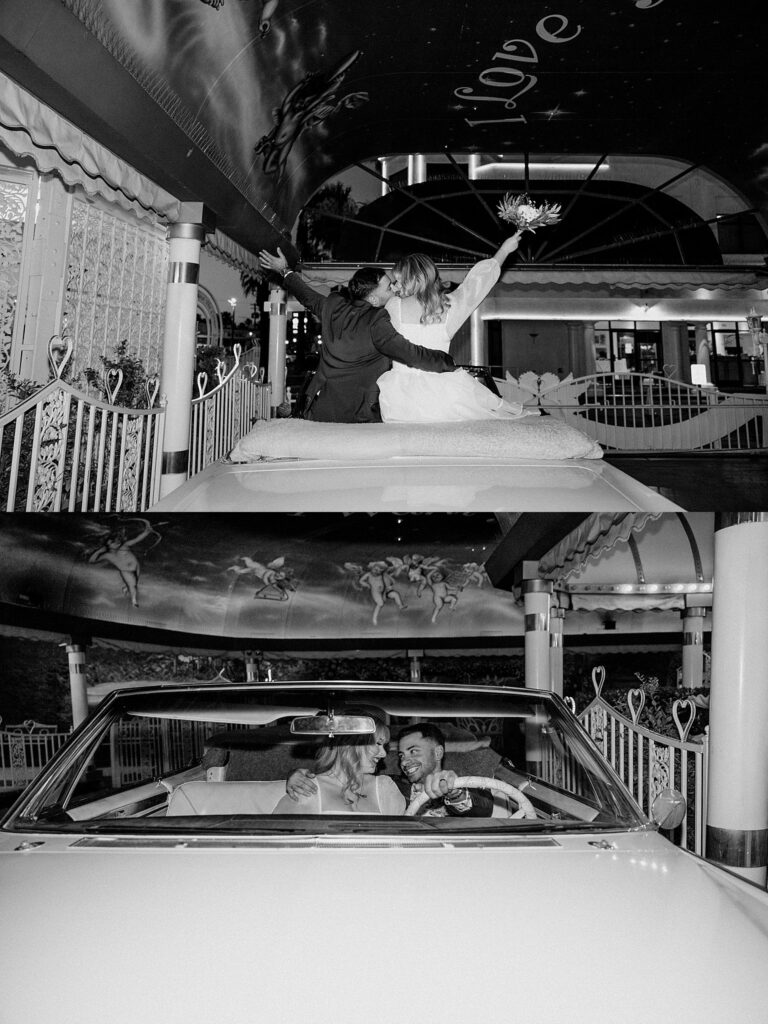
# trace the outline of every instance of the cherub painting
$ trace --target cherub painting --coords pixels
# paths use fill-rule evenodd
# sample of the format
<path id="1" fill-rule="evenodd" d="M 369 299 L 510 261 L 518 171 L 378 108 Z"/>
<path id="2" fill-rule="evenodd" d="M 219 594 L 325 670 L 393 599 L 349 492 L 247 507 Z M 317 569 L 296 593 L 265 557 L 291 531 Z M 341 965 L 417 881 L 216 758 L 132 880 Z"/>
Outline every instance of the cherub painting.
<path id="1" fill-rule="evenodd" d="M 377 625 L 380 611 L 384 606 L 385 602 L 390 601 L 401 611 L 407 608 L 400 593 L 396 588 L 392 572 L 386 561 L 375 561 L 368 563 L 367 569 L 354 563 L 345 563 L 344 569 L 357 575 L 356 585 L 360 588 L 369 589 L 374 605 L 372 624 Z"/>
<path id="2" fill-rule="evenodd" d="M 433 613 L 430 622 L 435 623 L 440 612 L 447 607 L 454 609 L 458 600 L 460 589 L 448 584 L 445 572 L 439 568 L 434 568 L 426 572 L 425 585 L 429 588 L 432 594 L 433 606 Z"/>
<path id="3" fill-rule="evenodd" d="M 139 560 L 133 548 L 153 533 L 157 538 L 156 544 L 162 538 L 149 520 L 138 517 L 135 521 L 143 525 L 135 536 L 129 538 L 125 521 L 109 532 L 101 544 L 88 555 L 88 562 L 93 564 L 106 563 L 117 571 L 123 584 L 123 593 L 129 597 L 134 608 L 139 606 L 138 586 L 141 567 Z"/>
<path id="4" fill-rule="evenodd" d="M 477 587 L 482 587 L 489 579 L 485 566 L 481 563 L 472 562 L 462 564 L 462 571 L 464 578 L 462 587 L 470 585 L 474 583 Z"/>
<path id="5" fill-rule="evenodd" d="M 285 557 L 281 556 L 274 559 L 265 565 L 258 561 L 247 556 L 239 556 L 237 560 L 244 564 L 229 566 L 226 571 L 230 571 L 238 575 L 252 575 L 258 580 L 259 584 L 253 595 L 254 599 L 287 601 L 291 592 L 295 592 L 296 587 L 292 579 L 293 571 L 285 567 Z"/>
<path id="6" fill-rule="evenodd" d="M 426 557 L 418 554 L 406 555 L 402 558 L 390 556 L 385 559 L 391 567 L 392 574 L 398 578 L 404 571 L 410 583 L 416 583 L 417 589 L 416 596 L 420 599 L 427 584 L 427 574 L 429 570 L 441 567 L 445 564 L 445 560 L 435 556 Z"/>

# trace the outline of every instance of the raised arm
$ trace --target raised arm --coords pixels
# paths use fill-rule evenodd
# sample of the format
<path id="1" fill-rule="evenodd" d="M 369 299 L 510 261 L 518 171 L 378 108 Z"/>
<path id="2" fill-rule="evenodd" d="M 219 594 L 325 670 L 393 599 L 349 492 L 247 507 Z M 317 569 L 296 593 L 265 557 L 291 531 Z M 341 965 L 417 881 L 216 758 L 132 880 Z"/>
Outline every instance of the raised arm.
<path id="1" fill-rule="evenodd" d="M 273 255 L 266 250 L 260 250 L 259 255 L 260 264 L 282 278 L 283 286 L 288 290 L 309 310 L 319 317 L 328 296 L 314 290 L 297 272 L 289 267 L 287 259 L 278 247 L 277 255 Z"/>
<path id="2" fill-rule="evenodd" d="M 499 248 L 492 258 L 494 259 L 502 266 L 508 257 L 518 248 L 523 232 L 520 230 L 506 239 Z"/>
<path id="3" fill-rule="evenodd" d="M 489 293 L 498 280 L 504 262 L 518 247 L 522 232 L 518 232 L 505 240 L 493 256 L 474 265 L 461 283 L 450 295 L 450 303 L 446 319 L 446 328 L 451 338 L 471 314 Z"/>

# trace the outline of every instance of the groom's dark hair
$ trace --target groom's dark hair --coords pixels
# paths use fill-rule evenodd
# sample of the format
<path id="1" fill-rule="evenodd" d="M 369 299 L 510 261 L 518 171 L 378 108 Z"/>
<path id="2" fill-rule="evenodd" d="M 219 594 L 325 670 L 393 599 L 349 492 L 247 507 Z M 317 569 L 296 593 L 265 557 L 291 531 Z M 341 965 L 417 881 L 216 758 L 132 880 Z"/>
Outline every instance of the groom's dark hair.
<path id="1" fill-rule="evenodd" d="M 386 271 L 380 268 L 367 266 L 360 269 L 355 273 L 348 283 L 345 290 L 348 298 L 354 301 L 364 300 L 377 286 L 384 275 Z"/>
<path id="2" fill-rule="evenodd" d="M 435 724 L 430 722 L 420 722 L 402 728 L 399 732 L 397 738 L 398 743 L 403 738 L 408 735 L 415 734 L 419 734 L 424 738 L 432 741 L 437 744 L 442 746 L 444 751 L 446 743 L 444 734 L 440 728 Z"/>

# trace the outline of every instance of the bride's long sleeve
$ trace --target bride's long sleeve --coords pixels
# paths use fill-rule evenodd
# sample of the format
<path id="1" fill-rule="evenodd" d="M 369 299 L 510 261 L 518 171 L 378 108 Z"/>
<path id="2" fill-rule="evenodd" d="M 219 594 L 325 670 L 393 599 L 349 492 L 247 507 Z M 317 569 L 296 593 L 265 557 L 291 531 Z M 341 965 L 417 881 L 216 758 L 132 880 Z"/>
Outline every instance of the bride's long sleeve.
<path id="1" fill-rule="evenodd" d="M 488 294 L 500 277 L 501 267 L 496 258 L 489 258 L 474 265 L 461 283 L 450 295 L 450 303 L 445 326 L 451 338 L 466 320 Z"/>

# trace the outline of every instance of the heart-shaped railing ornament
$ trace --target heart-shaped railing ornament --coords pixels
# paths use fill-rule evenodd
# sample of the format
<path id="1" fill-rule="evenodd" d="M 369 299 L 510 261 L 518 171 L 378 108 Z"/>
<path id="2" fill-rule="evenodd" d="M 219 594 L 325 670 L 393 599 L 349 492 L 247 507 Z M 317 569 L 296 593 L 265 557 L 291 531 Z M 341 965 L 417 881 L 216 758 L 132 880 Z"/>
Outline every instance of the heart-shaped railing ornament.
<path id="1" fill-rule="evenodd" d="M 255 380 L 258 377 L 259 369 L 254 363 L 249 363 L 244 366 L 243 370 L 249 374 L 251 381 Z"/>
<path id="2" fill-rule="evenodd" d="M 202 371 L 197 374 L 196 380 L 198 391 L 198 396 L 202 398 L 205 394 L 208 378 L 207 372 Z"/>
<path id="3" fill-rule="evenodd" d="M 564 701 L 570 710 L 575 716 L 576 713 L 576 704 L 575 699 L 571 696 L 565 696 Z"/>
<path id="4" fill-rule="evenodd" d="M 160 379 L 158 374 L 154 374 L 147 378 L 145 385 L 145 391 L 147 396 L 148 406 L 150 409 L 153 407 L 159 391 Z"/>
<path id="5" fill-rule="evenodd" d="M 123 371 L 119 368 L 112 367 L 104 373 L 104 383 L 106 392 L 110 403 L 115 404 L 117 395 L 119 392 L 123 382 Z"/>
<path id="6" fill-rule="evenodd" d="M 638 723 L 640 715 L 644 707 L 646 700 L 646 696 L 645 691 L 640 688 L 632 688 L 627 693 L 627 702 L 631 717 L 634 724 Z"/>
<path id="7" fill-rule="evenodd" d="M 225 374 L 226 366 L 225 362 L 221 359 L 217 359 L 216 362 L 215 372 L 220 386 L 223 382 Z"/>
<path id="8" fill-rule="evenodd" d="M 595 690 L 596 697 L 600 698 L 606 675 L 606 671 L 604 666 L 597 666 L 592 670 L 591 677 L 593 686 Z"/>
<path id="9" fill-rule="evenodd" d="M 686 698 L 682 698 L 674 701 L 672 708 L 672 716 L 678 731 L 681 741 L 686 742 L 697 714 L 697 708 L 695 704 L 692 700 Z M 680 715 L 681 710 L 688 715 L 687 720 L 683 721 Z"/>
<path id="10" fill-rule="evenodd" d="M 54 335 L 50 338 L 48 348 L 48 355 L 49 361 L 56 379 L 61 379 L 62 374 L 72 355 L 74 346 L 71 337 L 67 336 Z"/>
<path id="11" fill-rule="evenodd" d="M 242 346 L 240 343 L 236 343 L 233 347 L 232 351 L 233 351 L 235 358 L 235 369 L 240 363 L 242 352 Z"/>

